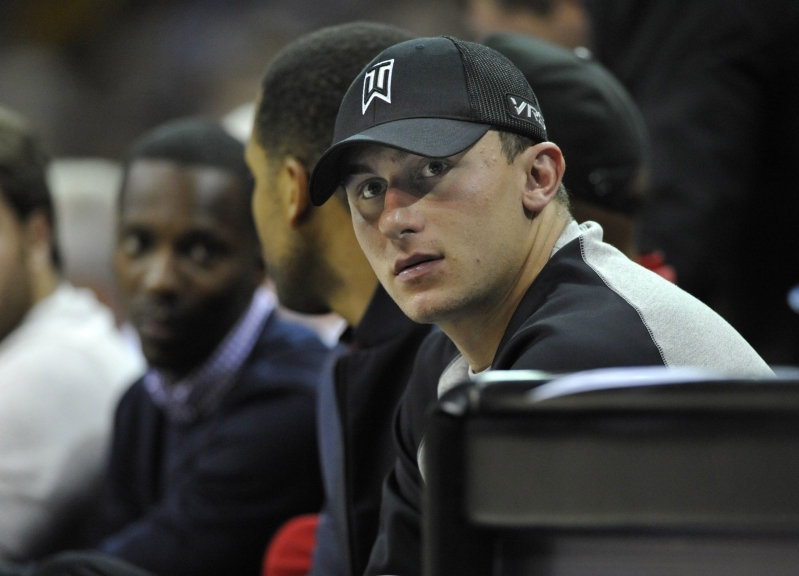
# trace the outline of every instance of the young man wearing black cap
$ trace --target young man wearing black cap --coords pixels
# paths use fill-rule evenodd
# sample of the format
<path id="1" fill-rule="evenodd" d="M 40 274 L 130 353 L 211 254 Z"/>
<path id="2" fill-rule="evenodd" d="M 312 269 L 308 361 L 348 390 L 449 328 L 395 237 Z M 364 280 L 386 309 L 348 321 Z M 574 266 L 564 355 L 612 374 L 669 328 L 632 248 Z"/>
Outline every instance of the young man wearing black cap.
<path id="1" fill-rule="evenodd" d="M 366 574 L 399 574 L 406 576 L 419 573 L 419 517 L 422 476 L 419 463 L 427 406 L 450 386 L 482 370 L 527 368 L 559 372 L 614 366 L 693 366 L 755 376 L 769 376 L 771 370 L 736 332 L 711 310 L 658 276 L 639 267 L 602 240 L 602 229 L 595 224 L 577 225 L 570 216 L 561 181 L 566 166 L 559 148 L 549 141 L 536 98 L 522 74 L 507 59 L 487 47 L 447 38 L 413 40 L 391 47 L 373 60 L 350 87 L 339 110 L 333 146 L 323 155 L 312 174 L 310 198 L 319 205 L 342 186 L 349 198 L 355 234 L 383 286 L 410 318 L 440 326 L 423 345 L 398 416 L 399 459 L 387 481 L 381 513 L 381 529 Z"/>

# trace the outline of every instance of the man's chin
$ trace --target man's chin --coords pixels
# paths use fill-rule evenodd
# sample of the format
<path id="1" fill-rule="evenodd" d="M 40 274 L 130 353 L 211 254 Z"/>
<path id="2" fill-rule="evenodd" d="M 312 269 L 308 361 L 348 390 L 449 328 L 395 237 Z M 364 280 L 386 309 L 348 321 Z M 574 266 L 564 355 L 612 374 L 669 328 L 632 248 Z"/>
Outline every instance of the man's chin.
<path id="1" fill-rule="evenodd" d="M 331 309 L 327 301 L 320 294 L 320 287 L 309 280 L 309 276 L 306 272 L 298 273 L 302 268 L 285 265 L 279 269 L 274 269 L 271 278 L 274 283 L 274 288 L 279 302 L 282 307 L 296 313 L 312 315 L 320 315 L 330 313 Z"/>
<path id="2" fill-rule="evenodd" d="M 452 313 L 451 304 L 447 299 L 436 298 L 434 294 L 425 292 L 406 297 L 394 298 L 403 312 L 413 321 L 422 324 L 439 324 L 443 321 Z"/>
<path id="3" fill-rule="evenodd" d="M 172 374 L 184 375 L 189 373 L 203 361 L 194 357 L 195 355 L 190 354 L 178 343 L 160 341 L 156 342 L 146 339 L 142 339 L 141 343 L 142 347 L 142 352 L 149 366 L 161 371 Z"/>
<path id="4" fill-rule="evenodd" d="M 304 298 L 292 292 L 282 292 L 286 296 L 281 298 L 281 292 L 278 290 L 278 300 L 283 307 L 293 312 L 302 314 L 313 315 L 321 315 L 330 313 L 331 309 L 326 303 L 314 298 Z"/>

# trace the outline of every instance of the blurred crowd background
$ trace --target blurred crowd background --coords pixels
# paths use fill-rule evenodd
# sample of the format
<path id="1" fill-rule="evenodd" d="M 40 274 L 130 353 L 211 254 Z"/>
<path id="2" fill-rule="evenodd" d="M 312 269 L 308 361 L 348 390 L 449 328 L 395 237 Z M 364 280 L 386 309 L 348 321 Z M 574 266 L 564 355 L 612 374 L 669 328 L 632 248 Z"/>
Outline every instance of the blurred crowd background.
<path id="1" fill-rule="evenodd" d="M 357 19 L 394 23 L 424 36 L 444 34 L 466 36 L 461 5 L 455 0 L 422 1 L 356 0 L 6 0 L 0 3 L 0 104 L 26 116 L 43 141 L 44 148 L 52 157 L 51 181 L 59 219 L 58 237 L 64 256 L 64 275 L 75 284 L 90 287 L 121 315 L 114 289 L 110 265 L 113 229 L 113 207 L 120 176 L 117 163 L 129 145 L 149 129 L 177 117 L 198 116 L 220 121 L 232 114 L 237 131 L 246 130 L 252 117 L 234 111 L 254 101 L 263 72 L 272 57 L 285 45 L 305 33 L 325 26 Z"/>
<path id="2" fill-rule="evenodd" d="M 0 4 L 0 103 L 29 117 L 43 136 L 49 152 L 55 156 L 95 156 L 117 158 L 136 137 L 151 127 L 180 116 L 199 115 L 219 119 L 239 105 L 253 99 L 266 64 L 281 47 L 298 36 L 324 26 L 354 20 L 386 21 L 412 30 L 420 35 L 465 34 L 459 6 L 455 0 L 420 1 L 360 0 L 6 0 Z"/>
<path id="3" fill-rule="evenodd" d="M 799 309 L 799 236 L 792 230 L 799 208 L 799 42 L 799 10 L 794 0 L 560 0 L 557 19 L 546 13 L 551 0 L 501 0 L 505 13 L 497 15 L 492 0 L 6 0 L 0 3 L 0 103 L 27 116 L 43 138 L 46 149 L 55 159 L 55 189 L 68 279 L 94 287 L 104 301 L 114 304 L 109 269 L 111 224 L 108 216 L 117 180 L 114 165 L 129 144 L 147 130 L 169 119 L 198 115 L 218 121 L 255 98 L 262 71 L 281 47 L 303 34 L 327 25 L 356 20 L 380 21 L 403 27 L 421 36 L 446 34 L 472 40 L 500 28 L 532 33 L 570 48 L 585 46 L 623 82 L 641 108 L 653 139 L 649 199 L 638 220 L 641 251 L 661 254 L 677 274 L 677 283 L 719 311 L 773 364 L 799 364 L 799 316 L 789 306 Z M 525 19 L 531 9 L 546 16 L 535 23 Z"/>

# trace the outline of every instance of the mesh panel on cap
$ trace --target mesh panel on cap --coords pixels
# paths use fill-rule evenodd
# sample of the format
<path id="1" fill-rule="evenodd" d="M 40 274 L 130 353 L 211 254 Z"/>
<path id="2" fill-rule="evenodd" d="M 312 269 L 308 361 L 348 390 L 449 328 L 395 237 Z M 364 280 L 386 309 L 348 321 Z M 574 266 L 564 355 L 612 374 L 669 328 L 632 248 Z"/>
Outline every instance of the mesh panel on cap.
<path id="1" fill-rule="evenodd" d="M 514 117 L 507 111 L 506 96 L 509 94 L 522 97 L 533 103 L 540 109 L 536 98 L 526 79 L 507 58 L 491 49 L 481 45 L 463 41 L 452 37 L 447 37 L 456 45 L 462 56 L 472 112 L 478 122 L 500 128 L 526 136 L 536 141 L 547 141 L 546 132 L 536 125 Z"/>

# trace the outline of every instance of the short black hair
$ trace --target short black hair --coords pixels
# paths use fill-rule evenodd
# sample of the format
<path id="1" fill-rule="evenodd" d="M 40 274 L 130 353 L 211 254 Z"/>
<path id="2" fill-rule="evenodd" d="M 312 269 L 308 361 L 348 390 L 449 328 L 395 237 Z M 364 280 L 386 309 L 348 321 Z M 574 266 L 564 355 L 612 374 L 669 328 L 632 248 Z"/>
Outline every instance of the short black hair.
<path id="1" fill-rule="evenodd" d="M 155 128 L 133 144 L 123 159 L 123 176 L 122 191 L 125 187 L 127 174 L 132 163 L 139 159 L 167 160 L 186 165 L 195 165 L 215 167 L 228 171 L 240 180 L 247 195 L 251 197 L 254 187 L 253 177 L 244 159 L 244 147 L 242 143 L 227 132 L 222 126 L 210 121 L 192 118 L 173 121 Z"/>
<path id="2" fill-rule="evenodd" d="M 123 174 L 119 198 L 119 207 L 121 211 L 130 167 L 136 160 L 166 160 L 180 164 L 212 167 L 224 170 L 235 176 L 241 182 L 241 190 L 244 196 L 242 204 L 247 213 L 248 231 L 255 235 L 254 221 L 251 216 L 250 200 L 254 190 L 254 180 L 244 158 L 244 145 L 230 134 L 220 125 L 207 120 L 193 118 L 172 121 L 153 129 L 133 144 L 123 159 Z"/>
<path id="3" fill-rule="evenodd" d="M 60 261 L 55 234 L 55 219 L 53 203 L 46 177 L 48 158 L 44 152 L 37 137 L 23 117 L 5 108 L 0 107 L 0 192 L 19 220 L 24 221 L 35 212 L 43 213 L 50 224 L 52 243 L 51 257 L 54 265 L 59 268 Z"/>
<path id="4" fill-rule="evenodd" d="M 358 22 L 324 28 L 301 38 L 285 47 L 269 65 L 262 82 L 262 91 L 255 122 L 255 136 L 264 150 L 278 158 L 292 156 L 302 163 L 309 172 L 332 142 L 337 113 L 345 93 L 366 64 L 386 48 L 414 37 L 410 32 L 391 26 L 364 22 Z"/>

